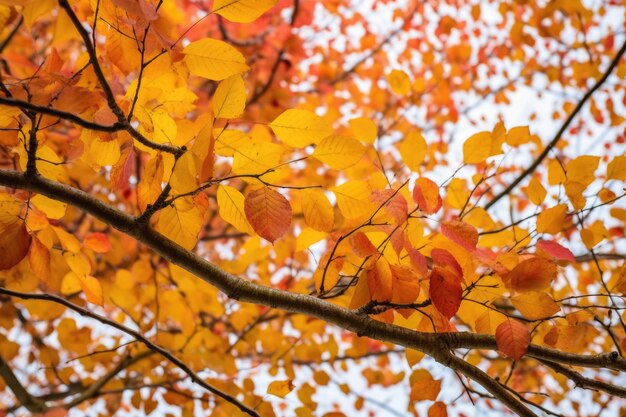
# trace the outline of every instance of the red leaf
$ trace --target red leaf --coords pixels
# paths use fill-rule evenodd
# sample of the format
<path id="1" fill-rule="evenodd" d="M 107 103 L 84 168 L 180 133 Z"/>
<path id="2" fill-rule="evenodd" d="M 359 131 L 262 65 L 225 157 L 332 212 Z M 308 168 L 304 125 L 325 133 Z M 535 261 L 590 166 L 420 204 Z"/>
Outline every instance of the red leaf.
<path id="1" fill-rule="evenodd" d="M 350 242 L 355 253 L 360 257 L 365 257 L 374 255 L 379 253 L 376 248 L 362 231 L 358 231 L 350 238 Z"/>
<path id="2" fill-rule="evenodd" d="M 265 239 L 273 243 L 277 239 L 283 236 L 288 229 L 291 222 L 292 214 L 292 209 L 287 199 L 278 192 L 269 187 L 265 187 L 251 191 L 246 195 L 244 203 L 244 209 L 247 219 L 255 232 Z"/>
<path id="3" fill-rule="evenodd" d="M 508 318 L 497 327 L 495 336 L 498 349 L 513 360 L 518 360 L 524 356 L 527 351 L 531 339 L 529 330 L 525 325 L 518 321 L 513 319 Z"/>
<path id="4" fill-rule="evenodd" d="M 431 252 L 431 257 L 433 261 L 434 265 L 438 266 L 445 269 L 452 271 L 459 281 L 463 279 L 463 272 L 461 267 L 458 262 L 451 253 L 444 249 L 434 248 Z"/>
<path id="5" fill-rule="evenodd" d="M 430 286 L 429 293 L 433 304 L 442 315 L 449 319 L 454 316 L 460 307 L 462 295 L 462 288 L 459 279 L 454 275 L 452 271 L 438 267 L 434 267 L 430 276 Z"/>
<path id="6" fill-rule="evenodd" d="M 478 242 L 478 232 L 474 227 L 464 222 L 456 220 L 442 222 L 441 231 L 443 235 L 455 243 L 469 251 L 473 251 L 475 249 Z"/>
<path id="7" fill-rule="evenodd" d="M 540 291 L 548 288 L 557 274 L 556 263 L 540 257 L 532 257 L 521 262 L 508 274 L 504 277 L 505 283 L 511 289 L 522 292 L 533 291 Z"/>
<path id="8" fill-rule="evenodd" d="M 425 178 L 420 178 L 416 180 L 413 192 L 413 198 L 420 210 L 428 214 L 434 214 L 442 207 L 442 199 L 439 193 L 439 187 L 432 180 Z"/>
<path id="9" fill-rule="evenodd" d="M 21 221 L 17 221 L 6 225 L 0 225 L 0 255 L 0 270 L 4 270 L 9 269 L 18 264 L 28 253 L 31 243 L 31 237 L 26 228 L 25 224 Z"/>
<path id="10" fill-rule="evenodd" d="M 537 247 L 541 250 L 552 256 L 555 260 L 559 261 L 562 260 L 571 262 L 575 262 L 575 258 L 571 251 L 558 243 L 553 241 L 541 241 L 537 243 Z"/>

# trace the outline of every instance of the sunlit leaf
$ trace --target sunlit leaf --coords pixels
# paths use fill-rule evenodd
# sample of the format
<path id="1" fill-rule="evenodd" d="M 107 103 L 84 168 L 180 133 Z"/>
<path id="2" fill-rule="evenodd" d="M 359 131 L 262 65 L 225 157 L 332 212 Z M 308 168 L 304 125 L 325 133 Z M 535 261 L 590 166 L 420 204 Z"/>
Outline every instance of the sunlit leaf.
<path id="1" fill-rule="evenodd" d="M 292 210 L 289 201 L 281 194 L 277 191 L 269 187 L 264 187 L 248 192 L 245 197 L 244 208 L 246 218 L 257 234 L 272 243 L 277 239 L 283 236 L 288 229 L 291 222 Z"/>
<path id="2" fill-rule="evenodd" d="M 184 48 L 185 62 L 191 73 L 212 80 L 222 80 L 234 75 L 243 73 L 249 70 L 249 68 L 244 57 L 240 52 L 230 45 L 224 42 L 214 39 L 206 38 L 192 42 Z"/>
<path id="3" fill-rule="evenodd" d="M 496 330 L 496 340 L 498 349 L 513 360 L 520 360 L 526 353 L 531 339 L 529 330 L 525 325 L 518 321 L 513 319 L 507 318 L 504 322 L 499 325 Z"/>

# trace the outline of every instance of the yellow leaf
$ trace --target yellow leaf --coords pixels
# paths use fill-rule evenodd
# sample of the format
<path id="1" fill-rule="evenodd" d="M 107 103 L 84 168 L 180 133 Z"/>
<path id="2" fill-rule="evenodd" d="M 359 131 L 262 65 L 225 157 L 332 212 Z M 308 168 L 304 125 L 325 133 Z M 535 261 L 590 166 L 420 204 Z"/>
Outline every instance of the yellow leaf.
<path id="1" fill-rule="evenodd" d="M 298 235 L 296 241 L 296 251 L 302 251 L 308 249 L 312 245 L 318 242 L 326 237 L 328 233 L 318 231 L 312 228 L 308 227 L 302 230 Z"/>
<path id="2" fill-rule="evenodd" d="M 220 81 L 233 75 L 243 73 L 249 70 L 249 68 L 244 57 L 240 52 L 230 45 L 224 42 L 214 39 L 206 38 L 192 42 L 184 48 L 185 62 L 190 72 L 195 75 L 212 80 Z"/>
<path id="3" fill-rule="evenodd" d="M 321 118 L 314 113 L 308 110 L 288 109 L 271 122 L 269 125 L 279 139 L 286 144 L 292 147 L 304 147 L 314 143 L 318 143 L 323 139 L 332 134 L 332 128 Z"/>
<path id="4" fill-rule="evenodd" d="M 220 15 L 232 22 L 245 23 L 249 23 L 255 20 L 276 4 L 278 0 L 215 0 L 214 3 L 212 12 Z"/>
<path id="5" fill-rule="evenodd" d="M 316 147 L 312 155 L 321 161 L 333 168 L 338 170 L 345 169 L 357 163 L 362 157 L 365 152 L 365 147 L 355 139 L 333 135 L 322 140 Z"/>
<path id="6" fill-rule="evenodd" d="M 88 301 L 94 304 L 101 305 L 103 304 L 103 292 L 102 287 L 100 283 L 95 277 L 91 276 L 85 276 L 83 277 L 79 277 L 80 281 L 81 288 L 85 295 L 87 300 Z"/>
<path id="7" fill-rule="evenodd" d="M 564 183 L 566 179 L 565 174 L 563 168 L 558 160 L 553 159 L 549 161 L 548 166 L 548 185 L 556 185 Z"/>
<path id="8" fill-rule="evenodd" d="M 581 238 L 587 249 L 591 249 L 603 240 L 609 236 L 609 233 L 601 220 L 596 220 L 593 224 L 580 231 Z"/>
<path id="9" fill-rule="evenodd" d="M 427 148 L 427 144 L 420 131 L 413 130 L 407 134 L 404 139 L 400 142 L 399 149 L 402 159 L 409 169 L 415 172 L 418 172 L 426 154 Z"/>
<path id="10" fill-rule="evenodd" d="M 592 183 L 595 179 L 594 173 L 598 166 L 600 157 L 583 155 L 576 158 L 568 162 L 565 169 L 567 174 L 567 179 L 570 181 L 579 183 L 587 186 Z"/>
<path id="11" fill-rule="evenodd" d="M 28 2 L 22 11 L 22 15 L 24 16 L 24 22 L 29 29 L 33 27 L 32 26 L 38 18 L 52 11 L 56 4 L 56 0 L 37 0 Z"/>
<path id="12" fill-rule="evenodd" d="M 501 153 L 500 147 L 495 143 L 490 132 L 484 131 L 485 132 L 480 132 L 473 135 L 466 140 L 463 145 L 463 161 L 468 164 L 476 164 L 484 162 L 489 157 Z"/>
<path id="13" fill-rule="evenodd" d="M 285 148 L 275 143 L 263 142 L 250 142 L 235 151 L 232 168 L 233 172 L 240 175 L 251 174 L 253 175 L 266 173 L 280 164 L 281 157 L 284 152 Z"/>
<path id="14" fill-rule="evenodd" d="M 528 186 L 523 188 L 523 190 L 526 194 L 531 202 L 536 205 L 541 205 L 545 198 L 547 194 L 546 190 L 541 183 L 537 178 L 532 178 L 529 183 Z"/>
<path id="15" fill-rule="evenodd" d="M 517 295 L 511 298 L 511 301 L 524 317 L 530 320 L 538 320 L 550 317 L 556 314 L 560 311 L 559 307 L 550 295 L 544 292 L 531 291 Z"/>
<path id="16" fill-rule="evenodd" d="M 538 233 L 542 233 L 557 234 L 562 230 L 567 211 L 567 206 L 564 204 L 560 204 L 556 206 L 542 211 L 537 218 L 536 228 Z"/>
<path id="17" fill-rule="evenodd" d="M 292 380 L 283 380 L 281 381 L 274 381 L 270 383 L 267 389 L 267 393 L 273 395 L 283 398 L 293 390 L 295 386 L 293 385 Z"/>
<path id="18" fill-rule="evenodd" d="M 197 177 L 198 175 L 198 168 L 196 164 L 196 156 L 191 152 L 186 152 L 176 161 L 172 175 L 170 180 L 170 184 L 173 190 L 177 193 L 186 193 L 197 189 L 198 185 Z"/>
<path id="19" fill-rule="evenodd" d="M 239 149 L 251 142 L 251 140 L 247 133 L 239 130 L 232 130 L 214 129 L 215 142 L 215 154 L 222 156 L 233 156 L 238 148 Z"/>
<path id="20" fill-rule="evenodd" d="M 226 221 L 234 226 L 238 230 L 241 232 L 251 234 L 251 235 L 255 234 L 245 215 L 244 206 L 244 196 L 238 190 L 233 187 L 225 185 L 219 185 L 217 192 L 217 200 L 220 216 Z"/>
<path id="21" fill-rule="evenodd" d="M 626 156 L 621 155 L 616 157 L 608 164 L 607 169 L 607 179 L 626 180 Z"/>
<path id="22" fill-rule="evenodd" d="M 236 118 L 242 115 L 246 104 L 246 94 L 245 85 L 242 77 L 238 73 L 220 82 L 213 96 L 212 106 L 215 118 L 229 119 Z"/>
<path id="23" fill-rule="evenodd" d="M 192 199 L 184 198 L 180 198 L 175 201 L 173 205 L 168 206 L 161 210 L 157 226 L 158 231 L 176 243 L 189 250 L 193 249 L 197 242 L 198 235 L 203 225 L 203 215 L 194 203 Z"/>
<path id="24" fill-rule="evenodd" d="M 409 93 L 411 89 L 411 85 L 410 80 L 408 76 L 404 71 L 400 70 L 392 70 L 388 77 L 388 80 L 392 91 L 397 94 L 401 95 L 405 95 Z"/>
<path id="25" fill-rule="evenodd" d="M 333 229 L 334 223 L 334 213 L 333 208 L 325 194 L 320 189 L 304 189 L 301 193 L 301 202 L 304 218 L 307 225 L 316 230 L 324 232 L 329 232 Z"/>
<path id="26" fill-rule="evenodd" d="M 378 134 L 378 130 L 376 124 L 370 119 L 366 117 L 361 117 L 349 120 L 350 128 L 356 138 L 364 143 L 373 144 L 376 139 Z"/>
<path id="27" fill-rule="evenodd" d="M 53 219 L 60 219 L 65 215 L 67 204 L 60 201 L 55 200 L 39 194 L 32 198 L 31 199 L 31 203 L 47 216 L 48 218 Z"/>
<path id="28" fill-rule="evenodd" d="M 164 171 L 163 159 L 160 153 L 157 156 L 149 159 L 145 165 L 143 174 L 137 188 L 137 197 L 140 210 L 145 210 L 148 204 L 153 204 L 161 193 Z"/>
<path id="29" fill-rule="evenodd" d="M 531 135 L 528 126 L 521 126 L 517 127 L 514 127 L 509 130 L 506 135 L 506 143 L 513 147 L 518 146 L 522 144 L 527 143 L 531 140 Z"/>
<path id="30" fill-rule="evenodd" d="M 586 204 L 586 199 L 583 194 L 587 186 L 584 184 L 567 180 L 565 184 L 565 192 L 571 203 L 574 209 L 579 210 L 583 209 Z"/>
<path id="31" fill-rule="evenodd" d="M 337 198 L 337 203 L 341 211 L 346 218 L 355 219 L 360 217 L 369 213 L 372 205 L 371 198 L 371 190 L 366 182 L 358 180 L 352 180 L 331 189 Z"/>

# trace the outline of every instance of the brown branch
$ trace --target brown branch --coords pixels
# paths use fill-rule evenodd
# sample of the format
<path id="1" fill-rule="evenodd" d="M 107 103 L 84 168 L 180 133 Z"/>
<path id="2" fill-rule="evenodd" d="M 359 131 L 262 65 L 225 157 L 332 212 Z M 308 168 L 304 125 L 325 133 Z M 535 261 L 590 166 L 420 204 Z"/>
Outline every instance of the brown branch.
<path id="1" fill-rule="evenodd" d="M 49 294 L 40 294 L 19 292 L 0 287 L 0 294 L 2 294 L 26 300 L 40 300 L 47 301 L 62 305 L 69 309 L 78 313 L 83 316 L 91 318 L 127 334 L 144 344 L 147 348 L 154 352 L 159 354 L 168 361 L 180 369 L 189 376 L 191 380 L 208 391 L 230 403 L 242 411 L 254 417 L 260 417 L 256 411 L 243 404 L 234 397 L 219 390 L 206 382 L 182 361 L 161 346 L 154 343 L 145 337 L 139 332 L 125 326 L 82 307 L 78 306 L 63 298 Z"/>
<path id="2" fill-rule="evenodd" d="M 588 378 L 569 368 L 560 364 L 547 360 L 540 360 L 540 362 L 557 372 L 563 375 L 575 383 L 576 387 L 587 389 L 598 390 L 617 397 L 626 398 L 626 388 L 594 379 Z"/>
<path id="3" fill-rule="evenodd" d="M 148 226 L 141 226 L 136 222 L 136 218 L 110 206 L 83 191 L 40 177 L 29 177 L 20 172 L 0 170 L 0 185 L 37 192 L 56 200 L 70 204 L 138 240 L 166 259 L 188 271 L 223 292 L 230 298 L 314 317 L 360 335 L 421 351 L 437 359 L 442 359 L 442 355 L 452 349 L 498 349 L 494 336 L 467 333 L 426 333 L 374 320 L 369 317 L 309 295 L 287 292 L 253 283 L 222 270 L 196 254 L 181 247 Z M 528 356 L 579 366 L 614 369 L 626 371 L 626 360 L 615 353 L 595 355 L 578 355 L 530 344 Z M 70 308 L 79 308 L 63 299 L 43 294 L 33 296 L 68 304 Z M 176 365 L 191 372 L 189 368 L 166 351 L 162 350 Z M 483 375 L 477 382 L 484 386 L 489 382 Z M 93 314 L 83 309 L 79 310 L 87 315 Z M 143 341 L 151 342 L 135 332 Z M 120 324 L 111 322 L 115 327 Z"/>
<path id="4" fill-rule="evenodd" d="M 155 353 L 154 351 L 149 350 L 140 353 L 136 356 L 126 355 L 117 365 L 87 388 L 78 396 L 63 407 L 69 409 L 81 403 L 94 397 L 108 382 L 125 369 L 131 365 Z"/>
<path id="5" fill-rule="evenodd" d="M 620 49 L 601 78 L 587 92 L 578 103 L 553 138 L 534 162 L 502 192 L 497 195 L 485 205 L 485 209 L 487 210 L 501 199 L 506 196 L 523 180 L 534 171 L 539 166 L 549 153 L 558 143 L 569 126 L 595 91 L 599 89 L 615 68 L 626 51 L 626 41 Z"/>
<path id="6" fill-rule="evenodd" d="M 24 101 L 5 97 L 0 97 L 0 105 L 3 105 L 20 108 L 22 110 L 59 117 L 58 118 L 72 122 L 80 126 L 94 131 L 113 132 L 119 131 L 124 129 L 123 125 L 118 122 L 112 125 L 103 125 L 83 119 L 72 113 L 67 112 L 50 107 L 38 105 Z"/>
<path id="7" fill-rule="evenodd" d="M 7 385 L 15 395 L 21 406 L 25 407 L 29 411 L 33 413 L 45 413 L 49 408 L 41 401 L 27 392 L 27 391 L 17 378 L 7 362 L 0 356 L 0 374 Z"/>

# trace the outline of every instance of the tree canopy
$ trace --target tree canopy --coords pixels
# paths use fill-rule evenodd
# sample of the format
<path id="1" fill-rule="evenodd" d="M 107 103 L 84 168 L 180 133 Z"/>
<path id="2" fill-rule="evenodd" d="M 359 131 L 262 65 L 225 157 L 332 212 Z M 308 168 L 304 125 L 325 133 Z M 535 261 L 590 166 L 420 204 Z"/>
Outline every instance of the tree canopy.
<path id="1" fill-rule="evenodd" d="M 299 416 L 407 415 L 436 417 L 512 412 L 521 416 L 585 416 L 624 412 L 626 351 L 626 187 L 626 3 L 618 0 L 439 0 L 433 1 L 261 0 L 0 0 L 0 416 L 35 414 L 50 417 L 70 415 Z"/>

